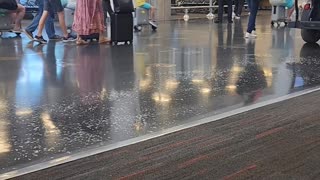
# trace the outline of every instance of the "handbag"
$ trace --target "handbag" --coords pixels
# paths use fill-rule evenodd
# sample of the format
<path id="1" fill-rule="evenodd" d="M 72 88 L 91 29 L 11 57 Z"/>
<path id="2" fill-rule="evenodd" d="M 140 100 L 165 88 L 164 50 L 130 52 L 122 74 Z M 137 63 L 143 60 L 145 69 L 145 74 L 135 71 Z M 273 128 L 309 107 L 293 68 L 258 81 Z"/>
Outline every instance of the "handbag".
<path id="1" fill-rule="evenodd" d="M 17 10 L 18 6 L 17 2 L 15 1 L 17 0 L 0 0 L 0 8 L 2 9 L 13 10 Z"/>

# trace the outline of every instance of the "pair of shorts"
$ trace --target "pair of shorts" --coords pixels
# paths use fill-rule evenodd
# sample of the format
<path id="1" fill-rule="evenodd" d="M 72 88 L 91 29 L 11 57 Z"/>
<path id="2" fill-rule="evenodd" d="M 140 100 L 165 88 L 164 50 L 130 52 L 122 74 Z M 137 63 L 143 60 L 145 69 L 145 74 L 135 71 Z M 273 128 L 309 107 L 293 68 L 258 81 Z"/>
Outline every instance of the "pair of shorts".
<path id="1" fill-rule="evenodd" d="M 50 11 L 59 12 L 63 12 L 64 10 L 63 6 L 62 5 L 61 0 L 44 0 L 44 11 Z"/>
<path id="2" fill-rule="evenodd" d="M 145 3 L 139 7 L 143 8 L 147 10 L 150 10 L 152 8 L 151 4 L 147 3 Z"/>

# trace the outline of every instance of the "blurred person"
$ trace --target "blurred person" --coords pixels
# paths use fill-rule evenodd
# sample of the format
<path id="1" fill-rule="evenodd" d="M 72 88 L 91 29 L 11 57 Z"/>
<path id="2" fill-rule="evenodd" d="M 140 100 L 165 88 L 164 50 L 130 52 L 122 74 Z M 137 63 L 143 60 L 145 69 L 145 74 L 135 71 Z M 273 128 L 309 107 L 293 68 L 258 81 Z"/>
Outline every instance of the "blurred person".
<path id="1" fill-rule="evenodd" d="M 37 28 L 39 24 L 39 22 L 43 13 L 44 7 L 44 0 L 39 0 L 38 3 L 38 7 L 39 5 L 38 11 L 36 15 L 33 19 L 30 25 L 26 28 L 25 29 L 25 33 L 32 41 L 34 38 L 33 33 Z M 60 40 L 63 38 L 55 34 L 54 23 L 54 12 L 51 10 L 49 10 L 49 15 L 45 23 L 45 28 L 47 35 L 50 40 Z"/>
<path id="2" fill-rule="evenodd" d="M 240 19 L 240 15 L 241 16 L 244 4 L 244 0 L 235 0 L 235 5 L 234 9 L 233 16 L 235 19 Z"/>
<path id="3" fill-rule="evenodd" d="M 213 21 L 216 23 L 222 23 L 223 16 L 224 6 L 224 0 L 218 0 L 218 17 Z M 232 18 L 232 0 L 225 0 L 227 1 L 228 11 L 228 23 L 233 23 Z"/>
<path id="4" fill-rule="evenodd" d="M 250 12 L 248 24 L 247 31 L 245 35 L 245 38 L 255 38 L 257 37 L 256 32 L 256 18 L 260 2 L 260 0 L 248 0 L 248 4 L 250 4 Z"/>
<path id="5" fill-rule="evenodd" d="M 104 34 L 105 30 L 105 19 L 104 11 L 102 5 L 102 0 L 77 0 L 73 26 L 73 30 L 77 33 L 77 40 L 76 42 L 78 45 L 87 44 L 89 43 L 85 41 L 81 38 L 81 36 L 86 35 L 90 35 L 98 33 L 99 35 L 99 43 L 108 43 L 111 41 L 107 38 L 106 38 Z"/>
<path id="6" fill-rule="evenodd" d="M 40 20 L 38 28 L 38 32 L 36 36 L 35 35 L 34 40 L 42 44 L 47 43 L 47 40 L 44 39 L 42 35 L 43 30 L 50 11 L 57 12 L 60 26 L 63 33 L 63 42 L 67 42 L 74 41 L 74 39 L 67 31 L 67 29 L 65 21 L 64 8 L 60 0 L 44 0 L 44 10 Z"/>
<path id="7" fill-rule="evenodd" d="M 156 8 L 149 3 L 146 2 L 146 0 L 136 0 L 136 6 L 142 8 L 146 9 L 146 10 L 150 11 L 149 23 L 153 26 L 158 26 L 155 23 L 156 19 L 155 18 L 155 14 Z"/>

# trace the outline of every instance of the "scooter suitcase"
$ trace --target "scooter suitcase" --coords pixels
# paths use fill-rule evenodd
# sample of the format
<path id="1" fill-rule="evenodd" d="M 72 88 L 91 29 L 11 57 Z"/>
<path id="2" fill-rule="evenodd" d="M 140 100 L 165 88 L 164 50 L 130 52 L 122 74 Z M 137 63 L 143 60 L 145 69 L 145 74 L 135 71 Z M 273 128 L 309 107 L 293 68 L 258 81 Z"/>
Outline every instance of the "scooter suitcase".
<path id="1" fill-rule="evenodd" d="M 128 44 L 132 44 L 133 38 L 133 17 L 132 13 L 125 13 L 123 14 L 115 13 L 111 15 L 111 39 L 112 45 L 117 45 L 119 41 L 120 42 L 124 42 Z"/>

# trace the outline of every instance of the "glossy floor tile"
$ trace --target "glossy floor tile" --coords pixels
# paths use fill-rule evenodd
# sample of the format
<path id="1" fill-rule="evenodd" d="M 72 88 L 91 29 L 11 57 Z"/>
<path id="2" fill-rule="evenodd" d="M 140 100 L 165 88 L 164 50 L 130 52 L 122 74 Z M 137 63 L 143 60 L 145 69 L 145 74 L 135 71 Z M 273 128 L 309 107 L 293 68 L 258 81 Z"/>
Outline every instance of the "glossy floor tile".
<path id="1" fill-rule="evenodd" d="M 259 16 L 257 24 L 258 39 L 254 40 L 247 40 L 243 38 L 247 20 L 237 21 L 232 25 L 223 24 L 219 25 L 213 24 L 206 20 L 176 21 L 160 24 L 158 32 L 154 33 L 147 29 L 135 34 L 134 44 L 130 46 L 116 46 L 94 44 L 86 46 L 77 46 L 71 43 L 51 42 L 46 45 L 39 45 L 28 40 L 24 35 L 20 38 L 6 33 L 0 41 L 0 173 L 2 173 L 84 150 L 125 140 L 179 125 L 255 103 L 282 96 L 295 91 L 318 85 L 320 81 L 320 64 L 318 60 L 320 56 L 320 47 L 316 45 L 304 45 L 299 30 L 270 28 L 269 16 Z"/>

